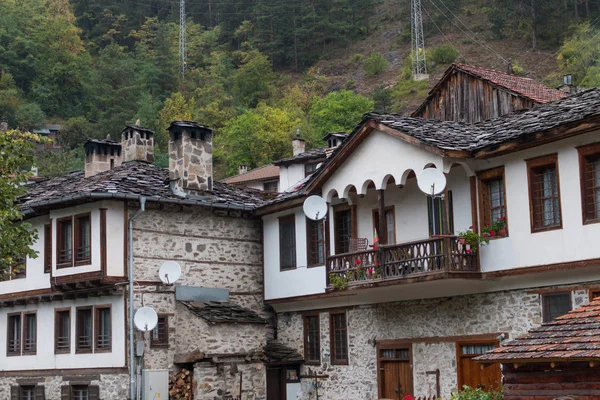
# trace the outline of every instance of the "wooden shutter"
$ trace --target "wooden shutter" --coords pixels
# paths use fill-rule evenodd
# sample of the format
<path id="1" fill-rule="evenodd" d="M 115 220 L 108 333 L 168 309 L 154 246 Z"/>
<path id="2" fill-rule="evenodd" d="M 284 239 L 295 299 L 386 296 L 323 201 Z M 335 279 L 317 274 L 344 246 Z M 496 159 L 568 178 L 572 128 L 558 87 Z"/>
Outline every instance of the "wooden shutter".
<path id="1" fill-rule="evenodd" d="M 64 385 L 62 386 L 61 387 L 61 400 L 70 400 L 70 389 L 71 389 L 69 385 Z"/>
<path id="2" fill-rule="evenodd" d="M 19 400 L 19 386 L 11 386 L 10 391 L 10 400 Z"/>
<path id="3" fill-rule="evenodd" d="M 52 225 L 47 223 L 44 227 L 44 273 L 50 273 L 52 264 Z"/>
<path id="4" fill-rule="evenodd" d="M 99 386 L 95 385 L 92 385 L 88 386 L 88 399 L 91 400 L 100 400 L 99 390 Z"/>
<path id="5" fill-rule="evenodd" d="M 35 388 L 35 399 L 38 400 L 45 400 L 45 387 L 42 385 L 37 385 Z"/>

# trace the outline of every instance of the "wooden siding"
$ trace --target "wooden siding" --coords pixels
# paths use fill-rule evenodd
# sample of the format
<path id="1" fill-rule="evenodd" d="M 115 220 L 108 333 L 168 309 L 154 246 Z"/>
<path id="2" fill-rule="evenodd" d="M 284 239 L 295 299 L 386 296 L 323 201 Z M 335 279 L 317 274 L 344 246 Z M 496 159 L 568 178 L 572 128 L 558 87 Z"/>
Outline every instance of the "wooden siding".
<path id="1" fill-rule="evenodd" d="M 454 71 L 428 98 L 423 106 L 416 112 L 415 116 L 427 119 L 450 121 L 459 121 L 471 123 L 498 117 L 519 109 L 532 108 L 535 103 L 531 100 L 499 87 L 466 73 L 459 71 Z"/>
<path id="2" fill-rule="evenodd" d="M 504 377 L 503 388 L 504 400 L 553 400 L 559 398 L 566 398 L 575 400 L 586 399 L 600 399 L 600 365 L 592 363 L 593 367 L 587 362 L 557 364 L 552 368 L 549 363 L 519 364 L 516 369 L 513 364 L 503 364 Z"/>

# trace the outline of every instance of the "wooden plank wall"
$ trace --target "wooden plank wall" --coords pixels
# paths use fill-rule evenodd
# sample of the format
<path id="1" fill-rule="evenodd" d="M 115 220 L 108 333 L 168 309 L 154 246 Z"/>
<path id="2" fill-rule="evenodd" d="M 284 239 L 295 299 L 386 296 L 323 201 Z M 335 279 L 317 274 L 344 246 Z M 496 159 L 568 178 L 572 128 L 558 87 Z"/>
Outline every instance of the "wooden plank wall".
<path id="1" fill-rule="evenodd" d="M 457 70 L 454 74 L 450 75 L 429 100 L 418 116 L 423 118 L 450 121 L 460 121 L 469 123 L 481 121 L 497 117 L 522 108 L 530 108 L 534 105 L 531 100 L 515 95 L 508 91 L 498 89 L 491 84 Z"/>
<path id="2" fill-rule="evenodd" d="M 587 362 L 581 363 L 572 363 L 556 364 L 553 369 L 548 363 L 520 365 L 515 369 L 513 364 L 503 364 L 504 379 L 503 388 L 504 400 L 553 400 L 559 398 L 566 398 L 576 400 L 600 399 L 600 366 L 595 365 L 591 368 Z"/>

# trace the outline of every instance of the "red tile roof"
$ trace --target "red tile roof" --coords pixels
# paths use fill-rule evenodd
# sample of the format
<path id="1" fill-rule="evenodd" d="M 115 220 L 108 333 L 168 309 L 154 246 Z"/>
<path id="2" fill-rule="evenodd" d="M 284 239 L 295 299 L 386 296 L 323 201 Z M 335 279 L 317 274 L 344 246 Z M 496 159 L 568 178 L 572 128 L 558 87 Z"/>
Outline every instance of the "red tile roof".
<path id="1" fill-rule="evenodd" d="M 559 362 L 572 361 L 600 361 L 600 296 L 588 304 L 571 311 L 551 322 L 529 331 L 529 333 L 487 353 L 474 359 L 486 363 L 505 362 L 509 363 L 520 362 L 550 362 L 555 361 Z"/>
<path id="2" fill-rule="evenodd" d="M 272 179 L 279 178 L 279 167 L 272 164 L 269 164 L 264 166 L 256 168 L 245 173 L 226 178 L 220 181 L 229 184 L 244 183 L 248 182 L 268 180 Z"/>
<path id="3" fill-rule="evenodd" d="M 568 94 L 553 88 L 548 87 L 538 83 L 533 79 L 505 73 L 493 70 L 458 63 L 454 63 L 452 67 L 473 75 L 526 97 L 537 103 L 545 103 L 555 101 L 567 97 Z"/>

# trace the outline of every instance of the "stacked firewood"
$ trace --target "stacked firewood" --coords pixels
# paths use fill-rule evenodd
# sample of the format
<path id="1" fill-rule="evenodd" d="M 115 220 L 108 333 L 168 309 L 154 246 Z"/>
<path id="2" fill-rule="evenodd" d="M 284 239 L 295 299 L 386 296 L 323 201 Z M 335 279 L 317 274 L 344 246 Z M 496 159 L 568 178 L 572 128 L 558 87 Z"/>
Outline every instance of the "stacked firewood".
<path id="1" fill-rule="evenodd" d="M 193 400 L 193 375 L 189 369 L 183 368 L 179 372 L 175 372 L 171 374 L 169 381 L 169 398 L 173 400 Z"/>

